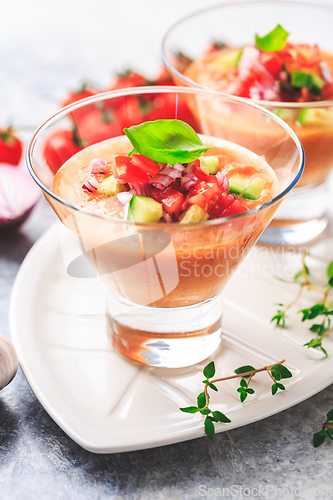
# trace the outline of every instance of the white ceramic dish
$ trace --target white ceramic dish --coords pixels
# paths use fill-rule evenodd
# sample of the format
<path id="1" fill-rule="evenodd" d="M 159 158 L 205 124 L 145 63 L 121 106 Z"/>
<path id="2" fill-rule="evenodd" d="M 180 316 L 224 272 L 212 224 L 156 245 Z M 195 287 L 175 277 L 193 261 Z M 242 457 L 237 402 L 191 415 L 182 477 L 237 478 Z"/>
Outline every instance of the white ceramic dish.
<path id="1" fill-rule="evenodd" d="M 176 370 L 152 369 L 133 364 L 116 353 L 109 344 L 105 330 L 104 300 L 102 287 L 97 280 L 72 278 L 66 274 L 59 242 L 59 222 L 49 229 L 30 251 L 20 269 L 13 290 L 10 309 L 10 321 L 12 337 L 26 379 L 39 400 L 54 421 L 75 441 L 85 449 L 99 453 L 110 453 L 148 448 L 177 442 L 203 436 L 203 416 L 181 413 L 179 407 L 193 405 L 202 387 L 202 369 L 206 362 L 193 367 Z M 301 346 L 313 336 L 295 313 L 297 309 L 291 311 L 288 331 L 274 328 L 270 321 L 276 309 L 274 303 L 291 301 L 297 289 L 293 286 L 276 280 L 273 275 L 286 271 L 289 276 L 300 267 L 300 258 L 291 251 L 282 255 L 257 246 L 252 251 L 228 285 L 225 294 L 224 336 L 220 349 L 213 356 L 218 376 L 226 376 L 239 366 L 250 364 L 258 368 L 285 359 L 294 377 L 286 381 L 286 391 L 271 397 L 269 377 L 264 373 L 257 375 L 253 381 L 254 395 L 249 397 L 245 403 L 240 403 L 236 389 L 238 381 L 230 381 L 219 384 L 219 392 L 212 394 L 211 406 L 223 412 L 232 420 L 231 424 L 216 424 L 217 432 L 228 430 L 262 419 L 292 406 L 321 390 L 333 382 L 333 355 L 326 358 L 318 351 Z M 332 241 L 318 243 L 312 251 L 313 255 L 330 255 L 332 248 Z M 313 297 L 308 292 L 297 308 L 310 304 Z M 324 342 L 328 353 L 333 353 L 333 341 L 328 337 Z M 325 265 L 314 258 L 314 265 L 321 269 Z"/>

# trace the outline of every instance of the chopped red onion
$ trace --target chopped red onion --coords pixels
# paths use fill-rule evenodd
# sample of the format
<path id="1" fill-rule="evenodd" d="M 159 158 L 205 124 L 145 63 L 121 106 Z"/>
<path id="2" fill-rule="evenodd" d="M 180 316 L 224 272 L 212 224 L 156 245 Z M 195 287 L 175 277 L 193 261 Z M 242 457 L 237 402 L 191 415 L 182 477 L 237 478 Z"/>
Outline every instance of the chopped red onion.
<path id="1" fill-rule="evenodd" d="M 23 171 L 19 168 L 4 163 L 0 163 L 0 229 L 9 229 L 20 225 L 27 219 L 40 196 L 40 191 L 27 172 Z"/>
<path id="2" fill-rule="evenodd" d="M 220 171 L 216 173 L 216 178 L 218 182 L 224 189 L 227 192 L 229 188 L 229 181 L 227 177 L 221 172 Z"/>
<path id="3" fill-rule="evenodd" d="M 143 182 L 143 183 L 136 181 L 131 182 L 133 183 L 129 183 L 130 188 L 130 192 L 135 195 L 144 196 L 150 196 L 150 187 L 148 183 L 147 182 Z"/>
<path id="4" fill-rule="evenodd" d="M 333 81 L 331 72 L 330 68 L 326 62 L 325 61 L 321 61 L 319 66 L 320 66 L 321 75 L 326 82 L 332 83 Z"/>
<path id="5" fill-rule="evenodd" d="M 89 164 L 90 169 L 91 167 L 91 173 L 94 174 L 106 174 L 107 172 L 107 161 L 102 158 L 94 158 Z"/>
<path id="6" fill-rule="evenodd" d="M 89 179 L 89 180 L 82 184 L 82 189 L 90 193 L 94 193 L 97 189 L 99 186 L 99 184 L 97 180 L 93 178 Z"/>
<path id="7" fill-rule="evenodd" d="M 169 163 L 164 167 L 160 171 L 148 182 L 153 185 L 159 189 L 163 189 L 167 187 L 176 179 L 182 177 L 182 172 L 185 168 L 183 164 L 177 163 L 173 166 Z"/>
<path id="8" fill-rule="evenodd" d="M 258 60 L 260 53 L 256 48 L 252 47 L 245 47 L 239 60 L 238 64 L 238 68 L 239 76 L 242 81 L 244 81 L 247 79 L 254 64 Z"/>
<path id="9" fill-rule="evenodd" d="M 116 195 L 118 200 L 124 205 L 125 205 L 129 204 L 132 198 L 133 194 L 129 192 L 125 191 L 123 192 L 121 192 Z"/>
<path id="10" fill-rule="evenodd" d="M 191 171 L 189 171 L 185 173 L 185 174 L 181 179 L 181 184 L 187 191 L 197 183 L 198 179 Z"/>

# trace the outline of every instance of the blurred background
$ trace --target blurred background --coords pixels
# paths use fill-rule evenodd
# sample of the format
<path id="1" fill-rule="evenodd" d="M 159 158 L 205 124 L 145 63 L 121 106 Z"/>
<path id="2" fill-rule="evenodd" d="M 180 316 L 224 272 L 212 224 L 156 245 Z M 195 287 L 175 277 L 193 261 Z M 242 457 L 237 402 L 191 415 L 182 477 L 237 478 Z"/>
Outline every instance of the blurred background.
<path id="1" fill-rule="evenodd" d="M 59 108 L 59 103 L 67 91 L 76 89 L 85 81 L 91 82 L 100 87 L 105 87 L 116 73 L 131 68 L 141 72 L 149 78 L 153 78 L 161 65 L 160 54 L 160 47 L 162 36 L 171 23 L 180 17 L 207 4 L 204 0 L 188 0 L 163 2 L 150 0 L 97 0 L 88 3 L 77 0 L 14 0 L 2 3 L 0 39 L 0 128 L 10 123 L 18 129 L 33 129 Z"/>

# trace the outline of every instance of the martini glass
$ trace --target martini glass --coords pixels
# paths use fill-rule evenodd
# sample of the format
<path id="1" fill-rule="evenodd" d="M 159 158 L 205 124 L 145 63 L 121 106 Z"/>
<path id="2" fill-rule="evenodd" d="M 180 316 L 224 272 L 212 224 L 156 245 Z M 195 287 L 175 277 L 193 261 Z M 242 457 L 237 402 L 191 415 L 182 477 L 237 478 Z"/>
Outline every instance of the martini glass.
<path id="1" fill-rule="evenodd" d="M 217 4 L 188 15 L 177 21 L 171 26 L 165 35 L 162 44 L 162 58 L 176 84 L 219 90 L 219 82 L 205 78 L 203 69 L 201 76 L 178 66 L 174 53 L 181 52 L 194 61 L 199 61 L 214 41 L 221 41 L 231 48 L 240 48 L 254 44 L 255 33 L 263 35 L 270 31 L 279 23 L 290 33 L 288 41 L 296 43 L 318 44 L 321 49 L 331 53 L 332 67 L 333 69 L 333 45 L 331 32 L 333 21 L 333 7 L 316 3 L 292 1 L 246 1 L 242 0 Z M 328 222 L 329 192 L 328 177 L 333 167 L 333 100 L 309 102 L 277 102 L 258 100 L 257 103 L 272 111 L 285 120 L 298 135 L 304 147 L 306 160 L 305 167 L 301 180 L 278 212 L 261 238 L 261 242 L 275 244 L 300 244 L 311 240 L 319 235 L 325 228 Z M 243 127 L 242 134 L 247 137 L 246 146 L 258 153 L 262 150 L 251 130 L 251 123 L 248 128 Z M 270 133 L 270 128 L 264 126 L 261 132 L 263 136 Z M 300 119 L 305 113 L 312 118 L 304 122 Z M 324 119 L 317 119 L 323 115 Z"/>
<path id="2" fill-rule="evenodd" d="M 83 276 L 84 262 L 89 262 L 105 288 L 107 333 L 114 348 L 131 360 L 147 365 L 172 368 L 192 365 L 206 359 L 218 348 L 222 336 L 223 290 L 230 277 L 269 223 L 282 202 L 298 181 L 303 170 L 304 158 L 302 146 L 294 131 L 275 115 L 253 103 L 206 90 L 165 86 L 132 88 L 101 94 L 81 101 L 58 112 L 39 127 L 29 142 L 26 157 L 29 171 L 60 220 L 67 229 L 78 252 L 71 262 L 65 259 L 68 273 L 77 277 Z M 99 142 L 102 136 L 96 137 L 98 122 L 91 117 L 91 128 L 83 127 L 81 119 L 85 111 L 96 114 L 94 107 L 104 114 L 109 113 L 113 117 L 107 133 L 108 139 L 121 135 L 123 126 L 129 127 L 147 119 L 176 118 L 190 123 L 198 133 L 214 137 L 217 142 L 230 139 L 230 130 L 237 130 L 240 123 L 252 123 L 253 134 L 258 129 L 258 152 L 270 156 L 270 163 L 280 182 L 280 193 L 265 204 L 234 216 L 190 224 L 172 223 L 137 223 L 88 211 L 85 207 L 74 203 L 70 197 L 61 198 L 52 191 L 54 169 L 45 153 L 45 145 L 51 135 L 62 130 L 75 131 L 76 140 L 82 149 L 70 162 L 75 161 L 85 167 L 93 157 L 100 156 L 107 159 L 110 152 L 110 141 Z M 263 122 L 271 126 L 271 136 L 259 137 Z M 59 164 L 69 159 L 59 150 Z M 221 119 L 228 123 L 228 127 L 221 126 Z M 244 145 L 240 134 L 238 145 Z M 245 155 L 254 155 L 246 150 Z"/>

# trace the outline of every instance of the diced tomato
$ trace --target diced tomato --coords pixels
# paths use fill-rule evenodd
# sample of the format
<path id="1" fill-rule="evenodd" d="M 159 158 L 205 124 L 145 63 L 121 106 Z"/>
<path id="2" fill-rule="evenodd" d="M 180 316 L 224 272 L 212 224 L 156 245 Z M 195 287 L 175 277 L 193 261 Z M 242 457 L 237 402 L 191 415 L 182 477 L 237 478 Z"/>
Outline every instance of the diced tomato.
<path id="1" fill-rule="evenodd" d="M 130 157 L 126 156 L 117 156 L 115 159 L 117 174 L 117 180 L 122 183 L 126 183 L 135 181 L 142 182 L 148 182 L 148 174 L 141 169 L 133 165 Z"/>
<path id="2" fill-rule="evenodd" d="M 206 174 L 200 167 L 200 161 L 198 160 L 196 160 L 196 165 L 192 167 L 192 173 L 201 181 L 207 182 L 211 182 L 210 175 Z"/>
<path id="3" fill-rule="evenodd" d="M 162 203 L 164 209 L 167 213 L 171 215 L 174 214 L 178 215 L 181 210 L 182 205 L 184 201 L 184 197 L 183 194 L 178 191 L 175 190 L 170 187 L 167 188 L 167 189 L 163 191 L 160 203 Z"/>
<path id="4" fill-rule="evenodd" d="M 260 61 L 261 63 L 266 69 L 268 71 L 273 75 L 277 75 L 281 72 L 283 68 L 281 60 L 278 54 L 276 53 L 261 53 L 260 57 Z"/>
<path id="5" fill-rule="evenodd" d="M 155 162 L 144 156 L 143 155 L 133 154 L 132 159 L 132 164 L 140 168 L 144 171 L 153 176 L 159 172 L 160 168 Z"/>
<path id="6" fill-rule="evenodd" d="M 226 217 L 234 215 L 248 211 L 247 210 L 247 208 L 238 200 L 233 200 L 235 201 L 220 214 L 220 217 Z"/>
<path id="7" fill-rule="evenodd" d="M 214 183 L 210 183 L 200 182 L 190 190 L 189 195 L 186 199 L 187 203 L 191 205 L 197 205 L 199 206 L 207 211 L 211 219 L 213 219 L 221 216 L 221 212 L 234 202 L 234 198 L 221 190 L 218 185 Z"/>

